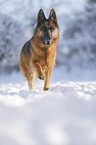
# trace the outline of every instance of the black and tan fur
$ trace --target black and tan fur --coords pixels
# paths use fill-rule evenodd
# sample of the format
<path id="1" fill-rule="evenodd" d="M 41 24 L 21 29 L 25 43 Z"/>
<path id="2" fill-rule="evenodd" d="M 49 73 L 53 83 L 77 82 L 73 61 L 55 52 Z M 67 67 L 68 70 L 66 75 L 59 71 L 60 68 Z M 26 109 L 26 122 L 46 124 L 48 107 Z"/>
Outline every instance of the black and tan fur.
<path id="1" fill-rule="evenodd" d="M 53 8 L 50 12 L 50 14 L 48 19 L 46 19 L 44 13 L 42 9 L 41 8 L 38 14 L 37 25 L 37 26 L 35 30 L 34 35 L 30 40 L 26 42 L 21 51 L 20 66 L 21 69 L 24 75 L 27 79 L 28 81 L 29 89 L 33 89 L 35 78 L 45 79 L 44 88 L 44 90 L 48 90 L 49 88 L 49 83 L 51 75 L 52 70 L 54 65 L 55 65 L 56 53 L 57 46 L 59 35 L 58 23 L 55 11 Z"/>

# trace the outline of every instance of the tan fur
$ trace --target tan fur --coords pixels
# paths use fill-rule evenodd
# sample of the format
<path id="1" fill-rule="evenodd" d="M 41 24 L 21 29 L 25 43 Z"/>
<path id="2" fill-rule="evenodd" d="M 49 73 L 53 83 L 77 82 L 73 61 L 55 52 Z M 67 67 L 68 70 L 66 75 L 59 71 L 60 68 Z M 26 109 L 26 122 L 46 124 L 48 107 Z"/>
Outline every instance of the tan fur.
<path id="1" fill-rule="evenodd" d="M 28 81 L 29 89 L 33 89 L 35 78 L 38 77 L 41 79 L 45 79 L 44 88 L 42 89 L 47 90 L 48 90 L 49 86 L 49 82 L 50 80 L 51 74 L 53 67 L 55 64 L 56 56 L 56 52 L 57 46 L 59 35 L 58 27 L 56 27 L 52 34 L 53 38 L 52 45 L 50 46 L 46 46 L 40 38 L 40 36 L 44 35 L 42 33 L 42 32 L 39 27 L 35 29 L 35 31 L 34 36 L 29 40 L 30 44 L 30 54 L 24 51 L 25 44 L 23 47 L 21 51 L 20 66 L 21 69 L 24 75 L 27 79 Z M 53 23 L 51 19 L 50 21 L 50 25 L 53 25 Z"/>

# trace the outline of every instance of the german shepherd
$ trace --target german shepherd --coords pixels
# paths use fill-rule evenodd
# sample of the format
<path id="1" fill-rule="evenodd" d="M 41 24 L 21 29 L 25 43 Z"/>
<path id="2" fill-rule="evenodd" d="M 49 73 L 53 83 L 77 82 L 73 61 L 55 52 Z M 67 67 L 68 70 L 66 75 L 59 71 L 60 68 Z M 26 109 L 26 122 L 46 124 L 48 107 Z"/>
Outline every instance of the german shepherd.
<path id="1" fill-rule="evenodd" d="M 49 88 L 49 83 L 51 75 L 52 70 L 54 65 L 55 65 L 56 54 L 57 44 L 58 44 L 59 32 L 58 23 L 55 10 L 53 8 L 50 12 L 49 17 L 47 20 L 42 9 L 41 8 L 38 14 L 37 25 L 37 26 L 35 30 L 34 35 L 30 40 L 25 43 L 21 51 L 20 62 L 20 66 L 21 70 L 28 81 L 29 89 L 33 89 L 35 78 L 39 78 L 43 80 L 45 79 L 44 88 L 44 90 L 48 90 Z"/>

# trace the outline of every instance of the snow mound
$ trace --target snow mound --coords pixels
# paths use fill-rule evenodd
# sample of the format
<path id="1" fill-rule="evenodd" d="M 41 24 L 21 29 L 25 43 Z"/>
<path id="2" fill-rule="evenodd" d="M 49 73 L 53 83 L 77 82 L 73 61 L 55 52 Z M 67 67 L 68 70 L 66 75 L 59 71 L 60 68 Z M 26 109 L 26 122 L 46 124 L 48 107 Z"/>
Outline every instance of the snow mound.
<path id="1" fill-rule="evenodd" d="M 67 96 L 69 96 L 67 97 L 73 96 L 84 99 L 85 101 L 89 101 L 96 97 L 96 83 L 95 81 L 79 82 L 81 81 L 76 82 L 72 81 L 55 81 L 57 82 L 51 81 L 51 82 L 49 91 L 44 91 L 43 88 L 44 81 L 38 80 L 37 79 L 33 91 L 29 91 L 28 88 L 27 80 L 24 80 L 26 79 L 22 77 L 21 73 L 18 73 L 14 74 L 14 73 L 10 76 L 9 74 L 9 76 L 5 76 L 6 79 L 2 79 L 1 77 L 0 90 L 0 102 L 1 102 L 6 105 L 11 106 L 21 106 L 30 102 L 33 102 L 37 100 L 38 99 L 44 99 L 42 98 L 49 99 L 53 99 L 57 97 L 64 98 Z M 10 77 L 11 77 L 11 81 L 13 78 L 13 80 L 14 81 L 10 82 Z M 20 81 L 18 83 L 18 76 Z M 62 75 L 61 78 L 62 80 Z M 4 81 L 5 80 L 5 83 Z M 7 83 L 6 81 L 7 80 Z"/>
<path id="2" fill-rule="evenodd" d="M 78 79 L 74 79 L 74 71 L 70 73 L 63 71 L 63 68 L 54 68 L 50 84 L 50 88 L 49 91 L 42 91 L 43 85 L 43 81 L 36 80 L 34 90 L 32 91 L 28 91 L 27 81 L 26 80 L 21 73 L 13 73 L 10 75 L 5 76 L 1 75 L 0 78 L 0 143 L 3 145 L 26 145 L 24 144 L 31 145 L 96 145 L 96 82 L 96 78 L 90 72 L 91 78 L 88 73 L 89 79 L 88 81 L 84 80 L 84 76 L 82 77 L 83 81 L 78 80 L 81 78 L 80 73 Z M 78 76 L 75 72 L 75 77 Z"/>
<path id="3" fill-rule="evenodd" d="M 72 94 L 73 98 L 74 96 L 80 98 L 84 99 L 85 101 L 89 101 L 95 98 L 96 96 L 96 82 L 75 82 L 66 82 L 62 83 L 58 82 L 56 84 L 52 83 L 50 86 L 50 90 L 46 92 L 42 90 L 42 88 L 38 86 L 35 90 L 31 91 L 28 91 L 27 87 L 27 83 L 19 84 L 18 83 L 15 85 L 9 83 L 0 85 L 0 102 L 1 102 L 6 105 L 11 106 L 21 106 L 29 102 L 33 102 L 37 100 L 37 99 L 41 99 L 45 98 L 46 100 L 50 98 L 50 99 L 61 98 L 68 96 L 69 98 Z M 43 87 L 43 84 L 42 85 Z M 22 87 L 23 86 L 25 87 Z"/>

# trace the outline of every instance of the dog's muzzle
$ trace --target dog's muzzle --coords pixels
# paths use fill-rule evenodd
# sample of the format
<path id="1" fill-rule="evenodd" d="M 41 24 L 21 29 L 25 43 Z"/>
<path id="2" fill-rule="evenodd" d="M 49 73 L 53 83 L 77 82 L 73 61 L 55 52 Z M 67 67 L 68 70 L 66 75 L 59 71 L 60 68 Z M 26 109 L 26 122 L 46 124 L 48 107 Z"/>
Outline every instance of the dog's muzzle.
<path id="1" fill-rule="evenodd" d="M 52 39 L 50 40 L 45 40 L 44 42 L 46 46 L 50 46 L 52 43 Z"/>

